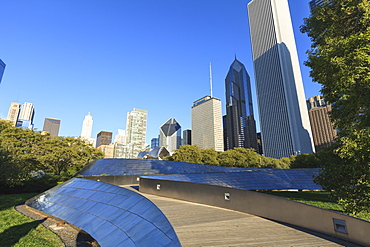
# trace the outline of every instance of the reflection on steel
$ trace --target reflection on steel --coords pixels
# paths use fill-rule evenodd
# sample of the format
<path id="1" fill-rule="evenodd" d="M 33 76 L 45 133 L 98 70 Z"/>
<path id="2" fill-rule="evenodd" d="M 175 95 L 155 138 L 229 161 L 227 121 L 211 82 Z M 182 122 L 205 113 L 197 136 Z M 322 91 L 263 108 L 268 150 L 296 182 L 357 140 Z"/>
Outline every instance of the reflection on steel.
<path id="1" fill-rule="evenodd" d="M 81 170 L 75 175 L 90 176 L 98 176 L 103 174 L 108 176 L 131 175 L 173 174 L 175 174 L 207 173 L 224 172 L 240 171 L 247 170 L 244 168 L 236 168 L 216 166 L 196 164 L 192 163 L 170 161 L 156 160 L 130 159 L 99 159 L 92 162 Z"/>
<path id="2" fill-rule="evenodd" d="M 148 176 L 142 176 L 142 178 L 147 178 L 160 180 L 188 182 L 220 186 L 245 190 L 320 190 L 323 188 L 319 185 L 314 183 L 314 177 L 318 175 L 320 171 L 319 169 L 244 169 L 244 172 L 211 173 L 209 174 L 186 174 L 170 175 Z"/>
<path id="3" fill-rule="evenodd" d="M 155 243 L 156 246 L 181 246 L 178 238 L 170 223 L 161 211 L 150 201 L 136 192 L 113 185 L 84 179 L 74 178 L 39 195 L 27 201 L 26 204 L 31 207 L 48 214 L 66 221 L 76 226 L 90 234 L 102 246 L 151 246 Z"/>

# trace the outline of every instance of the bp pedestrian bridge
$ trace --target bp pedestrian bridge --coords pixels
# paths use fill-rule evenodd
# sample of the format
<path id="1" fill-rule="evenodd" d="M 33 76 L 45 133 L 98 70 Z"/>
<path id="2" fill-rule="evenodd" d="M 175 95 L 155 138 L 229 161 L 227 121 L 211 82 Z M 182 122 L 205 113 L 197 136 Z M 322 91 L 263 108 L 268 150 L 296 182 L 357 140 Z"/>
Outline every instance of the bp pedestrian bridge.
<path id="1" fill-rule="evenodd" d="M 169 161 L 126 159 L 100 159 L 91 163 L 79 172 L 76 177 L 41 194 L 27 201 L 27 206 L 67 222 L 87 232 L 102 246 L 370 246 L 370 222 L 342 214 L 270 195 L 260 192 L 271 190 L 322 190 L 313 180 L 319 169 L 254 169 L 221 167 Z"/>

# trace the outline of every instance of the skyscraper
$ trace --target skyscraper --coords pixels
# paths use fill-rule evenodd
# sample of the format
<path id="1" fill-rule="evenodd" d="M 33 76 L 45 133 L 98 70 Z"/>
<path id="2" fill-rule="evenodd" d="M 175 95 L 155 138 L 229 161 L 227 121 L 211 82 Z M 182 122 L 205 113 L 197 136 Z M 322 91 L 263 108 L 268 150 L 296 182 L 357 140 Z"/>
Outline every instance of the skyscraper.
<path id="1" fill-rule="evenodd" d="M 243 64 L 235 58 L 229 70 L 225 80 L 226 98 L 226 115 L 224 118 L 224 142 L 225 150 L 232 149 L 236 147 L 243 148 L 253 148 L 257 150 L 256 124 L 254 118 L 252 98 L 250 80 L 250 78 Z"/>
<path id="2" fill-rule="evenodd" d="M 0 84 L 2 79 L 2 78 L 6 65 L 0 58 Z"/>
<path id="3" fill-rule="evenodd" d="M 131 145 L 130 153 L 128 154 L 128 158 L 136 158 L 139 153 L 145 149 L 146 132 L 147 124 L 147 112 L 148 111 L 135 108 L 134 109 L 134 110 L 127 113 L 126 132 L 126 139 L 127 143 Z"/>
<path id="4" fill-rule="evenodd" d="M 315 151 L 319 151 L 325 147 L 327 147 L 334 143 L 337 136 L 337 131 L 334 126 L 330 119 L 329 113 L 331 110 L 331 105 L 327 105 L 323 97 L 321 96 L 315 96 L 307 99 L 307 104 L 309 111 L 308 110 L 311 125 L 313 137 L 313 141 L 315 146 Z"/>
<path id="5" fill-rule="evenodd" d="M 159 147 L 159 136 L 155 138 L 152 138 L 151 141 L 151 147 L 152 149 L 156 147 Z"/>
<path id="6" fill-rule="evenodd" d="M 288 4 L 288 0 L 252 0 L 248 5 L 248 9 L 255 77 L 257 91 L 263 150 L 265 155 L 269 157 L 279 158 L 301 153 L 312 153 L 313 149 L 311 129 L 306 104 L 303 86 L 294 37 Z"/>
<path id="7" fill-rule="evenodd" d="M 96 144 L 96 148 L 97 147 L 104 145 L 108 145 L 112 143 L 112 134 L 114 133 L 106 131 L 102 131 L 97 134 Z"/>
<path id="8" fill-rule="evenodd" d="M 58 136 L 60 126 L 60 122 L 62 122 L 58 119 L 52 118 L 45 118 L 43 127 L 43 131 L 50 133 L 50 136 Z"/>
<path id="9" fill-rule="evenodd" d="M 83 121 L 82 129 L 81 134 L 81 138 L 85 139 L 90 141 L 91 137 L 93 121 L 92 117 L 89 111 L 88 113 L 85 117 Z"/>
<path id="10" fill-rule="evenodd" d="M 27 103 L 26 101 L 22 106 L 20 112 L 17 122 L 16 126 L 19 127 L 31 129 L 33 129 L 34 123 L 33 125 L 34 111 L 34 107 L 32 103 Z"/>
<path id="11" fill-rule="evenodd" d="M 224 151 L 223 138 L 223 130 L 222 117 L 221 100 L 217 98 L 210 96 L 206 96 L 194 102 L 192 108 L 191 112 L 192 120 L 192 128 L 191 135 L 192 145 L 196 145 L 204 149 L 212 148 L 218 151 Z"/>
<path id="12" fill-rule="evenodd" d="M 307 109 L 309 110 L 313 108 L 324 106 L 326 106 L 327 105 L 323 96 L 319 95 L 318 96 L 314 96 L 309 98 L 306 102 L 307 102 Z"/>
<path id="13" fill-rule="evenodd" d="M 118 132 L 116 136 L 115 137 L 114 143 L 126 144 L 126 131 L 121 129 L 118 129 Z"/>
<path id="14" fill-rule="evenodd" d="M 182 145 L 192 145 L 191 136 L 191 130 L 184 130 L 183 133 Z"/>
<path id="15" fill-rule="evenodd" d="M 165 147 L 169 152 L 172 156 L 173 151 L 179 148 L 180 148 L 181 142 L 181 127 L 179 123 L 174 118 L 170 118 L 160 127 L 159 144 L 160 147 Z"/>
<path id="16" fill-rule="evenodd" d="M 20 103 L 14 102 L 12 102 L 9 108 L 8 114 L 7 116 L 7 120 L 11 122 L 13 126 L 16 126 L 18 119 L 20 111 L 21 106 Z"/>

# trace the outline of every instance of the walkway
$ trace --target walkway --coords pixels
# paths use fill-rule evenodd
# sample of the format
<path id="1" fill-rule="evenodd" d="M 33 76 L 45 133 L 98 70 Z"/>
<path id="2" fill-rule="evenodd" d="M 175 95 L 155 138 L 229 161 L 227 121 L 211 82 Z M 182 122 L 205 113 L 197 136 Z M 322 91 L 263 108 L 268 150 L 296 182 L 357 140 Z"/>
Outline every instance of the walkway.
<path id="1" fill-rule="evenodd" d="M 181 242 L 183 247 L 200 246 L 220 246 L 224 247 L 229 246 L 302 246 L 306 247 L 329 246 L 358 246 L 344 241 L 290 226 L 279 223 L 252 215 L 235 211 L 205 205 L 167 198 L 141 193 L 158 206 L 167 217 L 173 226 Z"/>

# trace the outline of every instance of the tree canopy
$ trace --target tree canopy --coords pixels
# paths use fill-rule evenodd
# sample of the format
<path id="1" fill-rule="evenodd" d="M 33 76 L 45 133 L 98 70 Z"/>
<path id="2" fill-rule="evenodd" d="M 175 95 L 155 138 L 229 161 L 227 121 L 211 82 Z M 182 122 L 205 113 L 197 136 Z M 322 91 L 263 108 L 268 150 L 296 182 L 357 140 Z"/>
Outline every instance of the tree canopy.
<path id="1" fill-rule="evenodd" d="M 94 159 L 103 158 L 102 152 L 94 148 L 83 140 L 78 138 L 70 137 L 52 137 L 48 134 L 45 135 L 40 132 L 12 126 L 9 122 L 0 120 L 0 184 L 11 185 L 19 184 L 32 177 L 32 171 L 36 171 L 41 170 L 51 174 L 71 176 Z"/>
<path id="2" fill-rule="evenodd" d="M 304 25 L 301 27 L 301 31 L 307 34 L 312 39 L 312 44 L 306 63 L 311 69 L 310 75 L 314 80 L 322 85 L 322 93 L 328 103 L 332 104 L 331 118 L 339 132 L 338 147 L 332 152 L 344 162 L 334 163 L 327 163 L 318 179 L 322 186 L 332 191 L 348 212 L 355 214 L 362 210 L 369 210 L 370 204 L 370 96 L 370 0 L 333 0 L 320 7 L 316 7 L 309 18 L 305 19 Z"/>
<path id="3" fill-rule="evenodd" d="M 289 168 L 290 162 L 291 159 L 287 158 L 279 159 L 270 158 L 262 156 L 256 153 L 254 149 L 250 149 L 238 148 L 233 149 L 222 152 L 215 151 L 214 149 L 202 149 L 195 145 L 183 145 L 172 154 L 174 155 L 164 158 L 167 160 L 192 163 L 211 165 L 224 166 L 229 167 L 252 168 Z"/>

